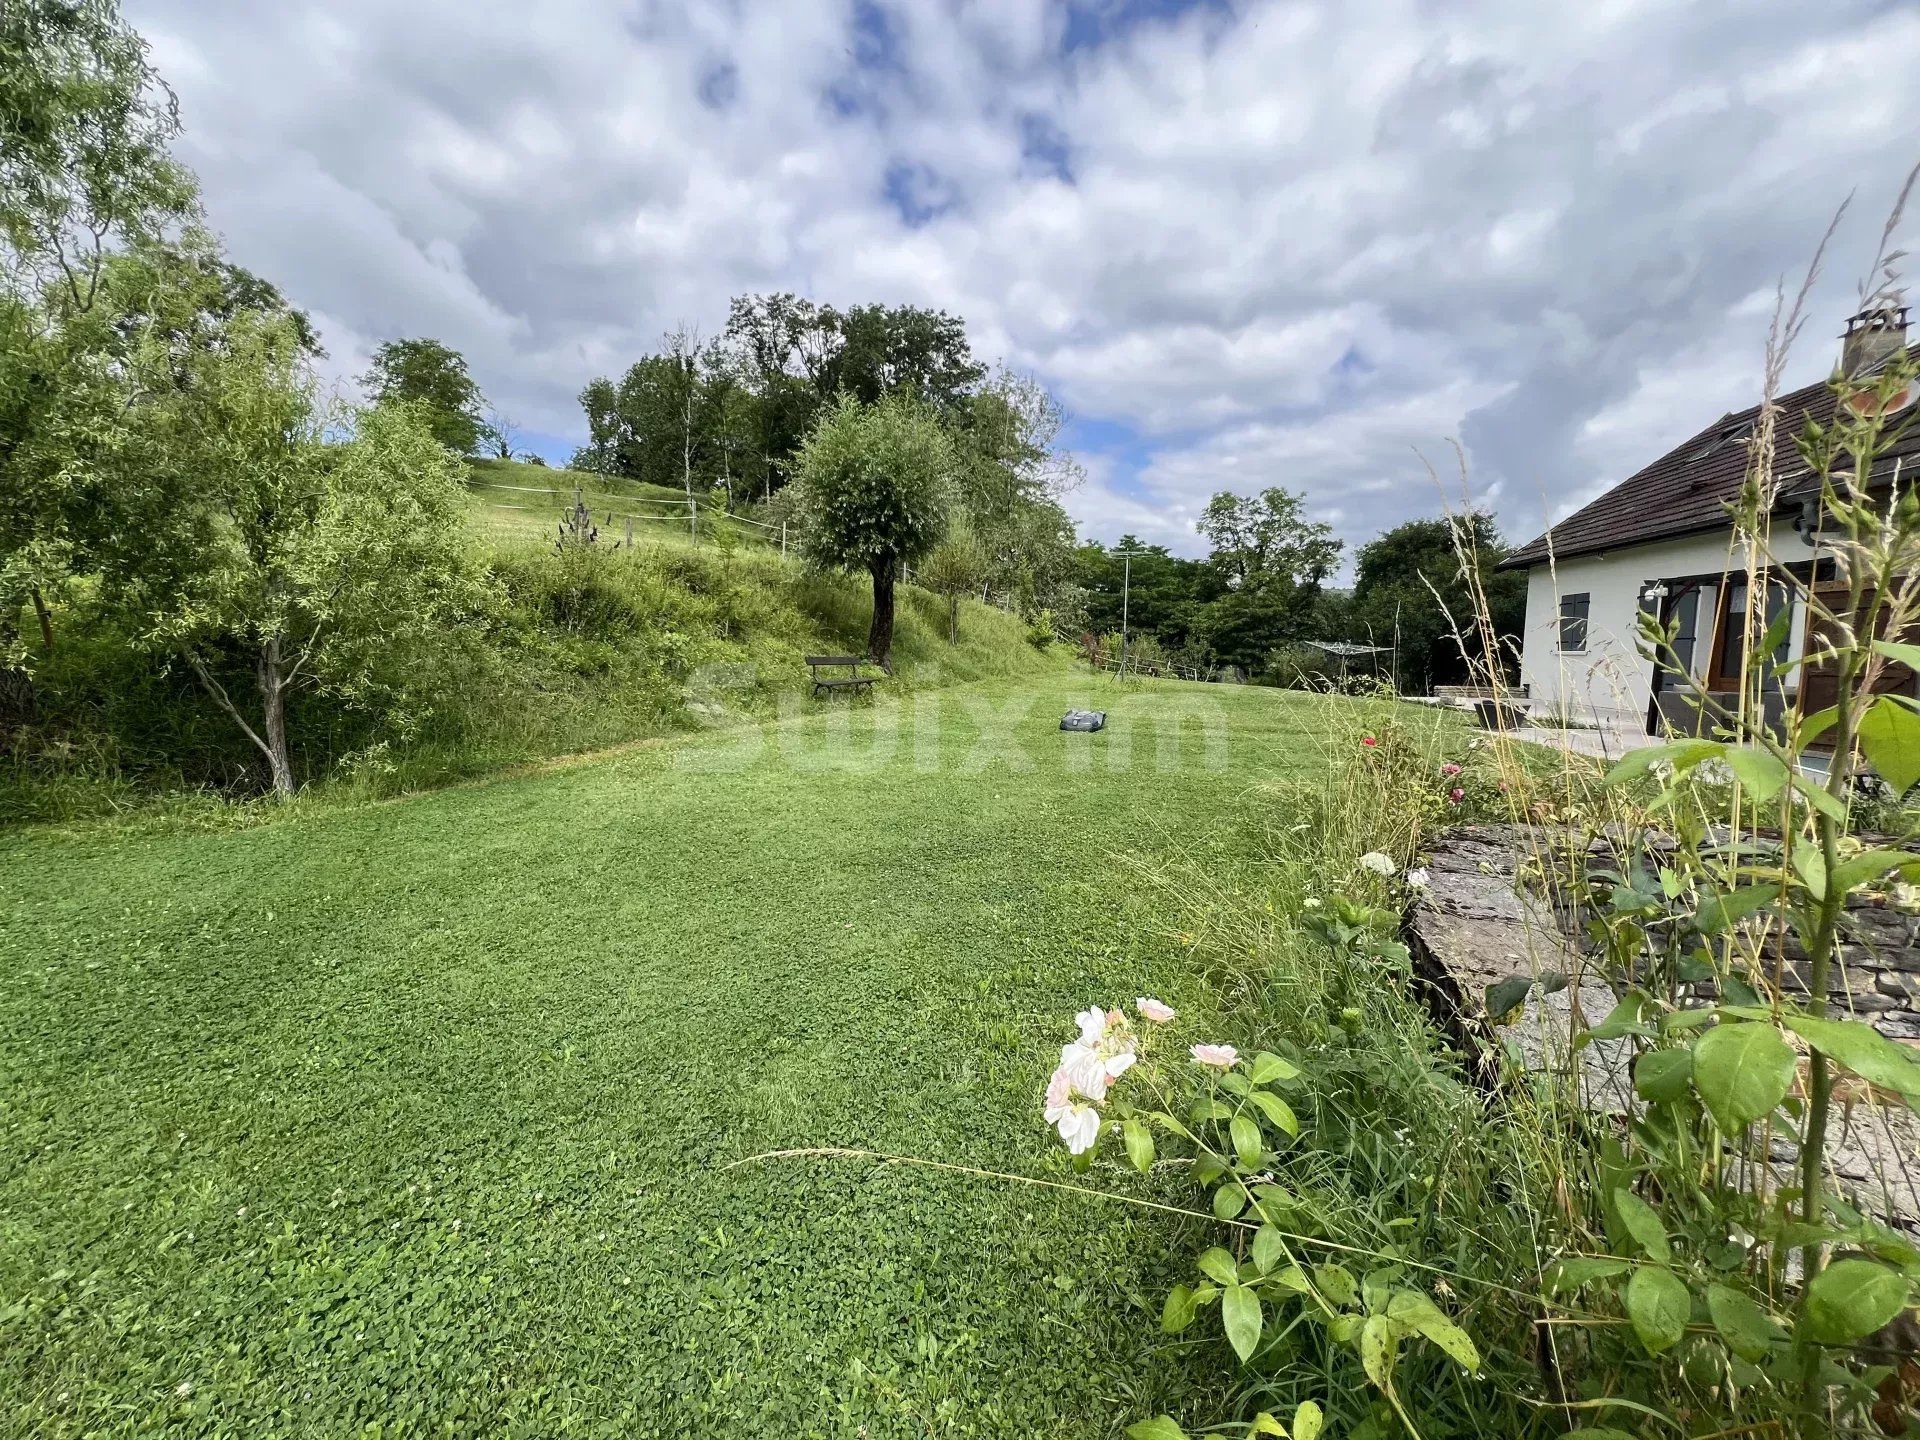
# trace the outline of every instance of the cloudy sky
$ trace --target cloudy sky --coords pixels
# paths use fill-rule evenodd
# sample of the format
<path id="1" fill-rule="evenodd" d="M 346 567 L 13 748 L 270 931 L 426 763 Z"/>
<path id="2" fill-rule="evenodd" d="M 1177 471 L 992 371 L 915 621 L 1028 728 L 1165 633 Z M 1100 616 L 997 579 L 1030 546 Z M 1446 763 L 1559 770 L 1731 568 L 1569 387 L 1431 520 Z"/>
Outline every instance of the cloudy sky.
<path id="1" fill-rule="evenodd" d="M 1069 504 L 1089 536 L 1127 532 L 1193 552 L 1192 520 L 1213 490 L 1288 485 L 1351 543 L 1440 505 L 1421 454 L 1449 472 L 1462 444 L 1474 487 L 1517 541 L 1719 415 L 1753 400 L 1776 282 L 1802 269 L 1836 205 L 1856 192 L 1790 378 L 1819 378 L 1898 185 L 1920 153 L 1920 7 L 1894 0 L 1629 0 L 1286 4 L 1247 0 L 275 0 L 128 0 L 183 105 L 189 158 L 233 253 L 313 313 L 343 377 L 383 338 L 431 334 L 465 351 L 482 386 L 555 459 L 582 439 L 577 389 L 627 364 L 679 322 L 714 333 L 733 294 L 787 288 L 826 302 L 918 302 L 964 315 L 979 355 L 1040 374 L 1066 405 L 1089 481 Z"/>

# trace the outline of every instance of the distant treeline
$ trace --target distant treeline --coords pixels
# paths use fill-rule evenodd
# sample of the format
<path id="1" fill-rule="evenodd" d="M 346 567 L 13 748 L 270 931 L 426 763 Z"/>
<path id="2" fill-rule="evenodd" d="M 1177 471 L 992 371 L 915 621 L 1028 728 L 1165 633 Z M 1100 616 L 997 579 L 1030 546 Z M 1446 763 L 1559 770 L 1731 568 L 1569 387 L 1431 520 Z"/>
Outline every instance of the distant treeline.
<path id="1" fill-rule="evenodd" d="M 1377 657 L 1382 679 L 1394 671 L 1404 693 L 1422 693 L 1433 684 L 1466 681 L 1470 667 L 1453 632 L 1474 622 L 1476 588 L 1484 593 L 1496 633 L 1508 642 L 1518 636 L 1525 613 L 1525 576 L 1494 569 L 1507 549 L 1491 519 L 1483 514 L 1406 522 L 1358 548 L 1353 589 L 1328 588 L 1342 549 L 1326 527 L 1303 520 L 1298 495 L 1272 488 L 1249 500 L 1226 493 L 1215 496 L 1198 527 L 1212 544 L 1206 559 L 1188 559 L 1126 536 L 1114 547 L 1086 543 L 1075 553 L 1074 578 L 1084 594 L 1085 628 L 1093 636 L 1113 634 L 1122 626 L 1123 552 L 1131 551 L 1127 615 L 1138 653 L 1196 667 L 1234 665 L 1251 678 L 1289 685 L 1338 674 L 1342 667 L 1305 642 L 1329 640 L 1380 646 L 1398 654 Z M 1353 662 L 1351 673 L 1372 674 L 1373 660 Z M 1468 650 L 1479 661 L 1477 641 Z"/>
<path id="2" fill-rule="evenodd" d="M 1058 446 L 1063 412 L 1039 381 L 1010 369 L 989 370 L 972 356 L 963 320 L 940 311 L 907 305 L 860 304 L 843 309 L 784 293 L 736 297 L 723 333 L 705 340 L 695 331 L 681 326 L 617 378 L 595 378 L 580 392 L 590 440 L 573 457 L 574 468 L 715 496 L 730 509 L 769 507 L 777 514 L 801 449 L 825 413 L 844 395 L 869 405 L 896 394 L 911 394 L 937 417 L 955 445 L 959 511 L 938 569 L 941 586 L 1030 609 L 1057 606 L 1072 563 L 1075 534 L 1061 500 L 1081 479 L 1079 467 Z"/>

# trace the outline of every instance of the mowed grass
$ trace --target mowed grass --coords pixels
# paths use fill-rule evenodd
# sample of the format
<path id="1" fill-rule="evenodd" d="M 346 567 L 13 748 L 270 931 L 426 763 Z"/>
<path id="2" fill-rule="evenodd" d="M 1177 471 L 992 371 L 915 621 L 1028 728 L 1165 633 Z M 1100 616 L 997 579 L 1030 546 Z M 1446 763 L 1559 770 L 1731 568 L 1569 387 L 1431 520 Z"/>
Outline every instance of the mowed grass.
<path id="1" fill-rule="evenodd" d="M 958 687 L 865 706 L 823 703 L 763 728 L 715 732 L 506 780 L 237 831 L 82 838 L 21 834 L 0 843 L 0 1432 L 8 1435 L 453 1436 L 1101 1436 L 1223 1383 L 1222 1347 L 1156 1336 L 1159 1295 L 1187 1269 L 1197 1234 L 1168 1216 L 1024 1185 L 857 1159 L 740 1160 L 782 1147 L 855 1146 L 1040 1177 L 1071 1178 L 1038 1114 L 1040 1089 L 1078 1007 L 1154 991 L 1184 1010 L 1182 1041 L 1211 1035 L 1210 1003 L 1177 939 L 1134 905 L 1120 855 L 1214 846 L 1220 875 L 1238 860 L 1234 815 L 1308 754 L 1326 702 L 1299 694 L 1054 676 Z M 1058 733 L 1061 711 L 1088 702 L 1113 712 L 1102 735 Z M 1136 1193 L 1140 1184 L 1103 1163 L 1090 1183 Z"/>

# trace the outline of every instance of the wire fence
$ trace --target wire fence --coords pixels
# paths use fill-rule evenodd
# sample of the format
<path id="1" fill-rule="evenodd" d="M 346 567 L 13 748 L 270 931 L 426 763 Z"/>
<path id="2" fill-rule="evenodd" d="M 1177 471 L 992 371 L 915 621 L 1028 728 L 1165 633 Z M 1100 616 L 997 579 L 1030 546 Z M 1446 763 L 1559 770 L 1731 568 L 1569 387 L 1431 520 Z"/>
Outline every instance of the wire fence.
<path id="1" fill-rule="evenodd" d="M 576 505 L 586 505 L 589 516 L 605 531 L 617 532 L 624 525 L 625 544 L 633 545 L 638 537 L 635 524 L 686 526 L 685 544 L 718 543 L 722 527 L 737 527 L 736 536 L 777 550 L 783 560 L 797 557 L 798 531 L 786 521 L 764 521 L 726 510 L 724 505 L 709 501 L 703 504 L 698 497 L 649 496 L 632 500 L 629 506 L 588 504 L 585 487 L 571 487 L 571 499 L 567 498 L 568 487 L 540 487 L 485 481 L 472 486 L 472 492 L 484 509 L 550 516 L 555 526 L 564 525 Z M 960 593 L 967 597 L 1011 615 L 1022 613 L 1013 596 L 984 586 L 972 586 Z M 549 497 L 550 505 L 532 505 L 486 498 L 483 489 Z M 951 599 L 952 592 L 943 587 L 927 585 L 911 566 L 901 566 L 900 582 Z M 1056 638 L 1071 643 L 1073 638 L 1056 632 Z M 622 497 L 601 495 L 598 499 L 619 501 Z M 1129 662 L 1129 672 L 1139 672 L 1139 667 Z"/>
<path id="2" fill-rule="evenodd" d="M 741 528 L 745 538 L 777 547 L 783 558 L 788 555 L 789 531 L 786 522 L 765 522 L 731 512 L 711 503 L 703 507 L 697 497 L 682 498 L 651 496 L 633 501 L 630 506 L 588 504 L 584 488 L 574 487 L 571 500 L 565 498 L 561 487 L 544 488 L 487 481 L 474 487 L 476 497 L 485 509 L 530 514 L 551 513 L 557 525 L 563 523 L 576 506 L 584 505 L 590 518 L 603 516 L 602 529 L 613 530 L 624 524 L 626 542 L 630 545 L 636 540 L 635 524 L 686 526 L 689 542 L 718 541 L 717 524 Z M 487 498 L 483 489 L 549 497 L 550 505 L 531 505 Z"/>
<path id="3" fill-rule="evenodd" d="M 1116 655 L 1101 655 L 1091 659 L 1092 668 L 1116 676 L 1133 675 L 1155 678 L 1174 679 L 1208 683 L 1227 678 L 1231 667 L 1183 665 L 1129 656 L 1124 662 Z"/>

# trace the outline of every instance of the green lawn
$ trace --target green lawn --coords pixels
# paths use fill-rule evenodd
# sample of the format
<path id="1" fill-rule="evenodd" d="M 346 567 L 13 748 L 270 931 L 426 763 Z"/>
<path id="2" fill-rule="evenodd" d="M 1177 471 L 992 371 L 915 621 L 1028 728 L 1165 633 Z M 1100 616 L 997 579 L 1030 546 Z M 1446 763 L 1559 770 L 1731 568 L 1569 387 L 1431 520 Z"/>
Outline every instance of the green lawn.
<path id="1" fill-rule="evenodd" d="M 1040 1087 L 1079 1006 L 1154 990 L 1204 1024 L 1209 1002 L 1171 939 L 1130 908 L 1114 853 L 1212 844 L 1233 864 L 1235 815 L 1261 781 L 1304 759 L 1320 701 L 1282 692 L 1161 684 L 1129 690 L 1066 674 L 809 711 L 761 732 L 717 732 L 538 774 L 233 832 L 0 839 L 0 1432 L 9 1435 L 1104 1435 L 1223 1378 L 1220 1345 L 1162 1346 L 1152 1327 L 1163 1283 L 1187 1265 L 1194 1237 L 1163 1216 L 999 1182 L 844 1159 L 728 1165 L 777 1146 L 858 1145 L 1043 1176 L 1067 1173 L 1037 1114 Z M 1105 734 L 1068 737 L 1053 728 L 1069 703 L 1111 707 Z M 1204 752 L 1194 713 L 1211 713 L 1224 754 Z M 1179 759 L 1159 749 L 1187 714 Z"/>

